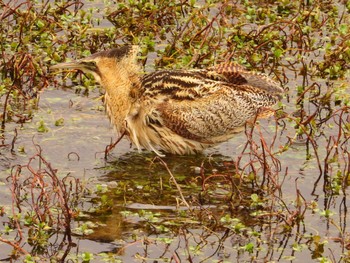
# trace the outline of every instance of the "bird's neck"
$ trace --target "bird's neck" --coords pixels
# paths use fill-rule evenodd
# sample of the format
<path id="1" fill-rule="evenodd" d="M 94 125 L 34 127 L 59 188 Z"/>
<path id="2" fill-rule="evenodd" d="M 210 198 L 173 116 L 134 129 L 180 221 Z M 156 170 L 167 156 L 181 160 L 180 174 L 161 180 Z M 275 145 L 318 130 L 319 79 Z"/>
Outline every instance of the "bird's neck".
<path id="1" fill-rule="evenodd" d="M 109 71 L 109 73 L 103 74 L 103 78 L 101 80 L 101 85 L 106 89 L 105 97 L 105 101 L 107 112 L 112 122 L 120 133 L 124 132 L 125 128 L 125 120 L 129 113 L 133 105 L 138 98 L 140 91 L 140 68 L 137 64 L 133 65 L 122 65 L 120 64 L 112 70 Z"/>

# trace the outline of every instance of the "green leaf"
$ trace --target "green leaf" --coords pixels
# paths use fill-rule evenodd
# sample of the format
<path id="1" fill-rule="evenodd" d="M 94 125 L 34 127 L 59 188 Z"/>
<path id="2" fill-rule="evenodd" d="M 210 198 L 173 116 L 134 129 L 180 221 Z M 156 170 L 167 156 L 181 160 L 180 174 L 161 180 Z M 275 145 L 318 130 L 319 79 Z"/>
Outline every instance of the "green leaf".
<path id="1" fill-rule="evenodd" d="M 346 35 L 348 32 L 348 25 L 346 24 L 341 24 L 339 28 L 339 33 L 340 31 L 341 35 Z"/>
<path id="2" fill-rule="evenodd" d="M 38 125 L 37 130 L 37 131 L 41 133 L 45 133 L 49 131 L 44 121 L 42 120 L 41 120 L 36 124 Z"/>
<path id="3" fill-rule="evenodd" d="M 259 200 L 259 196 L 257 194 L 253 194 L 252 193 L 251 198 L 253 202 L 258 202 Z"/>
<path id="4" fill-rule="evenodd" d="M 55 121 L 55 126 L 63 126 L 64 124 L 64 118 L 59 118 L 59 119 Z"/>
<path id="5" fill-rule="evenodd" d="M 276 58 L 280 58 L 283 54 L 285 52 L 281 49 L 275 49 L 273 52 L 273 53 Z"/>

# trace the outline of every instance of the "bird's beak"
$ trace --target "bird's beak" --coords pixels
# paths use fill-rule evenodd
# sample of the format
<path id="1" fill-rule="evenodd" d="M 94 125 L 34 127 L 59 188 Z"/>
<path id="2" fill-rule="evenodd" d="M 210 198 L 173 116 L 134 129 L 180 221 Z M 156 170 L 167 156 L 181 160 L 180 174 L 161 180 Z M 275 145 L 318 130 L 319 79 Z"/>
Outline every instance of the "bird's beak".
<path id="1" fill-rule="evenodd" d="M 82 60 L 76 60 L 78 61 L 66 62 L 57 64 L 50 67 L 50 71 L 59 69 L 72 70 L 80 70 L 86 73 L 88 73 L 92 74 L 95 78 L 98 83 L 99 81 L 100 83 L 101 79 L 98 72 L 99 72 L 94 63 L 92 64 L 88 64 L 90 63 Z"/>
<path id="2" fill-rule="evenodd" d="M 65 69 L 74 69 L 83 70 L 85 69 L 84 64 L 80 63 L 79 61 L 75 61 L 71 62 L 66 62 L 57 64 L 50 67 L 50 70 Z"/>

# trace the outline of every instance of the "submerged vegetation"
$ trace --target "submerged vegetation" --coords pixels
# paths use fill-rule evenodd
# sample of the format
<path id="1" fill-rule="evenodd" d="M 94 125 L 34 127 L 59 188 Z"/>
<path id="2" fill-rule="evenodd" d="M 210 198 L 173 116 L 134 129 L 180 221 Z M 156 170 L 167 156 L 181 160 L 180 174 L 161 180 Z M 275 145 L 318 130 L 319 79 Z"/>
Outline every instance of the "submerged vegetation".
<path id="1" fill-rule="evenodd" d="M 63 1 L 0 1 L 0 126 L 0 182 L 2 201 L 0 205 L 0 252 L 0 258 L 30 262 L 49 260 L 55 261 L 92 262 L 96 261 L 121 262 L 156 260 L 166 262 L 231 262 L 235 261 L 270 262 L 301 260 L 305 262 L 350 262 L 350 236 L 348 210 L 350 175 L 350 117 L 349 113 L 350 95 L 349 81 L 350 49 L 350 0 L 334 1 L 243 1 L 146 1 L 140 0 L 91 2 Z M 68 164 L 57 161 L 55 157 L 46 158 L 50 151 L 36 144 L 33 156 L 26 153 L 27 147 L 16 143 L 22 139 L 18 131 L 34 122 L 40 103 L 40 95 L 63 81 L 67 87 L 74 87 L 77 96 L 88 96 L 97 91 L 95 81 L 82 73 L 70 72 L 58 77 L 48 71 L 49 66 L 73 58 L 80 58 L 100 50 L 124 44 L 139 44 L 146 72 L 159 68 L 202 68 L 225 61 L 233 61 L 253 70 L 263 72 L 278 80 L 287 92 L 270 119 L 256 121 L 229 143 L 225 152 L 220 148 L 201 156 L 171 156 L 161 159 L 147 153 L 118 155 L 118 144 L 112 155 L 107 156 L 107 162 L 94 166 L 95 176 L 88 178 L 74 172 L 72 161 L 79 161 L 83 150 L 76 152 L 70 141 L 65 147 L 71 147 Z M 68 122 L 63 117 L 39 119 L 34 125 L 37 133 L 44 137 L 52 128 L 64 130 Z M 78 246 L 80 240 L 110 244 L 109 248 L 87 250 Z M 21 155 L 24 163 L 16 164 Z"/>

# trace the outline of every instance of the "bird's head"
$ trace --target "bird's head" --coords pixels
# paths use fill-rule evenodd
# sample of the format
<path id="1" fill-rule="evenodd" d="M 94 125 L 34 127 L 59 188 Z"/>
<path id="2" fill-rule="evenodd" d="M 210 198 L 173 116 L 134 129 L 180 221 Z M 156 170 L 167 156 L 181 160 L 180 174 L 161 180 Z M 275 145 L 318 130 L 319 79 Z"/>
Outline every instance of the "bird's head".
<path id="1" fill-rule="evenodd" d="M 50 67 L 51 70 L 60 69 L 73 69 L 80 70 L 86 73 L 91 73 L 100 84 L 103 78 L 116 74 L 118 70 L 125 68 L 133 68 L 133 65 L 136 65 L 137 55 L 139 51 L 139 46 L 125 46 L 96 53 L 95 53 L 90 56 L 75 61 L 69 62 L 60 63 L 56 65 Z"/>

